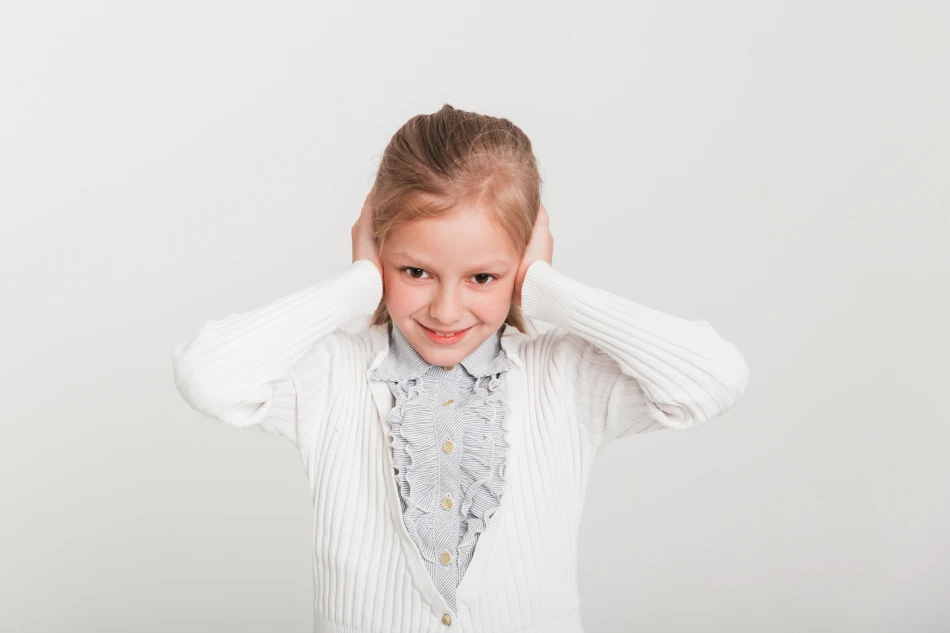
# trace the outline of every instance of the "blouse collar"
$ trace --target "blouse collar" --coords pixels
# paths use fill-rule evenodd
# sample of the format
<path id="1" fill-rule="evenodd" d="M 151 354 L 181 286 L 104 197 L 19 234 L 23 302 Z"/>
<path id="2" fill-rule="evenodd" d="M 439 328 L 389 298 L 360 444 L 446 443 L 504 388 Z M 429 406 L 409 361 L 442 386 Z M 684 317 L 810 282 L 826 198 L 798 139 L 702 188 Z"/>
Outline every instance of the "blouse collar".
<path id="1" fill-rule="evenodd" d="M 403 380 L 417 378 L 428 373 L 433 366 L 424 359 L 412 346 L 395 324 L 391 324 L 389 348 L 386 355 L 372 373 L 372 378 L 376 380 Z M 459 363 L 470 374 L 475 378 L 493 375 L 510 368 L 513 364 L 503 349 L 501 341 L 502 331 L 509 326 L 505 324 L 491 335 L 477 348 Z"/>

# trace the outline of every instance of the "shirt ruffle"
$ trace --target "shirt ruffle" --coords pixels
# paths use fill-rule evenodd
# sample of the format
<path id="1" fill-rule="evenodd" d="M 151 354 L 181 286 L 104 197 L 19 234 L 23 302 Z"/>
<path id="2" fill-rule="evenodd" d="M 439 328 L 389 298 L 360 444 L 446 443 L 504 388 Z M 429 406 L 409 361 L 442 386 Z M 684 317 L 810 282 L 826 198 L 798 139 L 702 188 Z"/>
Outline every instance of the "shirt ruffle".
<path id="1" fill-rule="evenodd" d="M 395 476 L 402 497 L 405 524 L 422 557 L 434 563 L 442 553 L 436 541 L 436 530 L 447 529 L 442 521 L 451 521 L 461 534 L 455 556 L 459 563 L 459 579 L 463 575 L 471 559 L 478 537 L 485 529 L 499 506 L 505 487 L 504 474 L 508 459 L 509 445 L 506 438 L 510 410 L 506 400 L 503 373 L 476 378 L 471 399 L 463 404 L 463 430 L 460 444 L 459 481 L 463 493 L 458 512 L 443 514 L 437 468 L 444 438 L 435 434 L 433 410 L 437 405 L 423 387 L 428 376 L 389 382 L 395 401 L 390 413 L 394 465 L 397 469 Z"/>

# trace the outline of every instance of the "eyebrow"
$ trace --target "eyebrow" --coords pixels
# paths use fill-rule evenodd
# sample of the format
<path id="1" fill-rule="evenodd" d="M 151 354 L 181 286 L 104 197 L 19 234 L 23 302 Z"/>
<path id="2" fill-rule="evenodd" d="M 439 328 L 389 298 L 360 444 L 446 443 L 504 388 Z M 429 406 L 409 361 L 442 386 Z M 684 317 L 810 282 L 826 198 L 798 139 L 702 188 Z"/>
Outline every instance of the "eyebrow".
<path id="1" fill-rule="evenodd" d="M 502 260 L 492 260 L 469 268 L 472 270 L 485 270 L 495 268 L 500 268 L 506 271 L 508 270 L 508 263 Z M 398 258 L 407 259 L 416 263 L 419 263 L 421 268 L 428 270 L 431 268 L 421 260 L 414 256 L 406 252 L 397 252 L 391 254 L 391 258 Z"/>

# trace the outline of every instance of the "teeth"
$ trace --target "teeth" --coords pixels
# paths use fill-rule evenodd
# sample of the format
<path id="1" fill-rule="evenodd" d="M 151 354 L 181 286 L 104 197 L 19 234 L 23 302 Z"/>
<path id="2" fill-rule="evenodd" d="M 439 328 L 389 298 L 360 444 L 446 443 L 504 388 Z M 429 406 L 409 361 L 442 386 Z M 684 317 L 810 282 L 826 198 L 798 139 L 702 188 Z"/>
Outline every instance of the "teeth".
<path id="1" fill-rule="evenodd" d="M 446 332 L 433 330 L 429 330 L 440 336 L 447 337 L 453 336 L 454 335 L 461 331 L 461 330 L 454 331 L 450 332 Z"/>

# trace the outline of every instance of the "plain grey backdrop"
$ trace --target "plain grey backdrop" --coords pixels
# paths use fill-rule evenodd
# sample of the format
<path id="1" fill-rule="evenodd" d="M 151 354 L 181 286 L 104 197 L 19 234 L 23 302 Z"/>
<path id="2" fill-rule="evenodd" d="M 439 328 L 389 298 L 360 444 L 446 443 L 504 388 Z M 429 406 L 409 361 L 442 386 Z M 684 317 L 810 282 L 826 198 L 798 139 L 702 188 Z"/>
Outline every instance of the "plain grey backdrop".
<path id="1" fill-rule="evenodd" d="M 744 353 L 752 371 L 748 391 L 735 410 L 699 429 L 622 439 L 604 449 L 592 474 L 579 545 L 583 619 L 589 632 L 934 632 L 950 630 L 950 416 L 947 412 L 950 203 L 950 11 L 943 2 L 746 1 L 715 2 L 411 2 L 10 2 L 0 10 L 0 261 L 3 280 L 0 569 L 3 631 L 190 632 L 311 631 L 311 500 L 301 460 L 286 439 L 226 427 L 189 409 L 172 385 L 171 351 L 208 320 L 247 310 L 342 271 L 350 262 L 350 232 L 388 139 L 411 116 L 451 105 L 511 119 L 532 138 L 545 180 L 543 195 L 556 241 L 554 267 L 578 279 L 680 317 L 706 320 Z"/>

